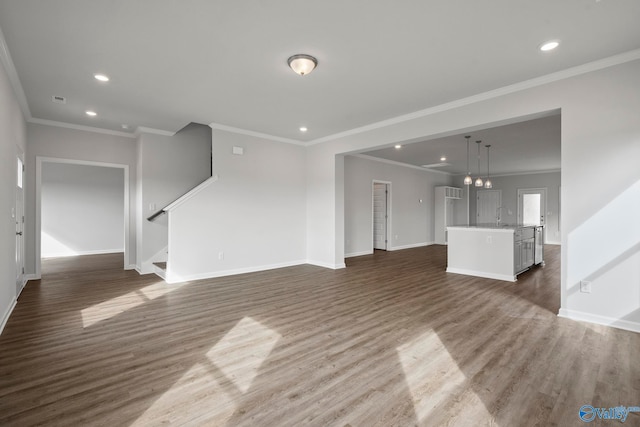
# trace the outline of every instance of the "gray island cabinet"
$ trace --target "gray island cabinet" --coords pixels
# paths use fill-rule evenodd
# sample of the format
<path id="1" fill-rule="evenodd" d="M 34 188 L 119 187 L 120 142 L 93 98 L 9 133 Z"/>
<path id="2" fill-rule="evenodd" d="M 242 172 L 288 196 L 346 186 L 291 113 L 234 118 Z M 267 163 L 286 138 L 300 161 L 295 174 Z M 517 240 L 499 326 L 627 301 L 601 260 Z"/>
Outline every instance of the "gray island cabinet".
<path id="1" fill-rule="evenodd" d="M 518 275 L 535 265 L 544 264 L 543 237 L 543 226 L 482 224 L 474 226 L 453 226 L 447 227 L 448 240 L 447 253 L 447 272 L 515 282 Z"/>

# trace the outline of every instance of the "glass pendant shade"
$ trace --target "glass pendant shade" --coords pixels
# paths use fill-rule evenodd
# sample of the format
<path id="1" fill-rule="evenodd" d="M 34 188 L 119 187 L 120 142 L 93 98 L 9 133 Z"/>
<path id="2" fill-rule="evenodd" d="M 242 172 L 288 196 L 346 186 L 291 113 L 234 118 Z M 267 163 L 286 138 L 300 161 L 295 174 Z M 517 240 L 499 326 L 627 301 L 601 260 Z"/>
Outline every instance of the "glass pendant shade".
<path id="1" fill-rule="evenodd" d="M 468 175 L 464 178 L 464 185 L 471 185 L 473 182 L 472 176 Z"/>
<path id="2" fill-rule="evenodd" d="M 483 187 L 483 182 L 482 178 L 478 177 L 475 181 L 475 186 L 478 187 Z"/>
<path id="3" fill-rule="evenodd" d="M 308 74 L 316 68 L 317 64 L 317 60 L 313 57 L 309 55 L 301 54 L 291 56 L 288 60 L 289 65 L 293 71 L 300 75 L 304 75 Z"/>
<path id="4" fill-rule="evenodd" d="M 490 179 L 487 179 L 484 184 L 484 188 L 488 189 L 492 188 L 492 183 Z"/>

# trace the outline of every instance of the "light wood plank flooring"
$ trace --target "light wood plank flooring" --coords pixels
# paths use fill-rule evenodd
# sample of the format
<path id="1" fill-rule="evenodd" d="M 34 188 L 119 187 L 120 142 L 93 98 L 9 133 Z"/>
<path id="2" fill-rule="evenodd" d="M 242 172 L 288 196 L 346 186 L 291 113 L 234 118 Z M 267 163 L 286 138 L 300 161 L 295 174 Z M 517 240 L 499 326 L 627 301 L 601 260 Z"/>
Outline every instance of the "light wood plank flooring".
<path id="1" fill-rule="evenodd" d="M 524 273 L 516 284 L 445 273 L 446 247 L 432 246 L 347 259 L 348 269 L 333 271 L 309 265 L 168 286 L 156 277 L 123 270 L 121 255 L 103 255 L 43 261 L 43 280 L 28 283 L 0 339 L 0 425 L 103 426 L 209 425 L 214 426 L 450 426 L 583 426 L 577 412 L 583 404 L 605 407 L 640 405 L 640 334 L 558 318 L 559 298 L 559 247 L 546 247 L 547 266 Z M 625 425 L 640 425 L 640 414 L 630 414 Z"/>

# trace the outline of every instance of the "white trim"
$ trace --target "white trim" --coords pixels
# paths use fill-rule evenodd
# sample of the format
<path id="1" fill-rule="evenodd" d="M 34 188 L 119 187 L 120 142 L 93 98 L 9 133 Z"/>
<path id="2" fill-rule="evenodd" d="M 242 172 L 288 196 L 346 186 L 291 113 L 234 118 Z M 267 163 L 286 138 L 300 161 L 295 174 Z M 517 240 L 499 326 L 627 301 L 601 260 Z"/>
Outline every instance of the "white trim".
<path id="1" fill-rule="evenodd" d="M 599 315 L 578 311 L 560 308 L 558 316 L 572 320 L 585 322 L 607 326 L 630 331 L 640 333 L 640 323 L 636 322 Z"/>
<path id="2" fill-rule="evenodd" d="M 552 169 L 548 170 L 541 170 L 533 171 L 517 172 L 509 173 L 495 174 L 490 175 L 495 178 L 496 177 L 512 176 L 529 175 L 547 174 L 552 173 L 560 173 L 562 169 Z M 464 175 L 459 175 L 462 176 Z"/>
<path id="3" fill-rule="evenodd" d="M 0 335 L 1 335 L 7 323 L 9 318 L 17 304 L 17 299 L 14 299 L 12 304 L 11 305 L 5 313 L 0 324 Z"/>
<path id="4" fill-rule="evenodd" d="M 161 210 L 165 212 L 169 212 L 180 206 L 200 192 L 218 180 L 218 175 L 214 175 L 209 178 L 183 195 L 179 198 Z"/>
<path id="5" fill-rule="evenodd" d="M 149 134 L 153 134 L 165 136 L 169 136 L 169 137 L 173 136 L 177 133 L 175 132 L 158 129 L 139 126 L 138 126 L 133 134 L 133 137 L 137 137 L 141 134 L 145 133 Z"/>
<path id="6" fill-rule="evenodd" d="M 220 130 L 232 133 L 240 134 L 259 138 L 273 141 L 297 145 L 302 146 L 306 146 L 307 144 L 301 141 L 272 135 L 254 131 L 224 125 L 217 123 L 213 122 L 208 125 L 213 129 Z"/>
<path id="7" fill-rule="evenodd" d="M 307 264 L 320 267 L 336 270 L 346 268 L 346 264 L 343 262 L 344 263 L 334 264 L 326 263 L 321 261 L 307 260 L 306 263 Z"/>
<path id="8" fill-rule="evenodd" d="M 35 276 L 41 278 L 41 210 L 42 162 L 58 163 L 93 166 L 117 168 L 123 169 L 124 175 L 124 270 L 130 265 L 130 255 L 131 251 L 130 244 L 130 214 L 131 216 L 130 200 L 129 165 L 112 163 L 48 157 L 36 156 L 35 208 Z"/>
<path id="9" fill-rule="evenodd" d="M 91 255 L 111 254 L 118 253 L 124 253 L 124 251 L 121 247 L 120 249 L 95 250 L 93 250 L 76 252 L 72 255 L 65 253 L 54 254 L 44 255 L 41 256 L 42 259 L 59 258 L 65 258 L 78 256 Z"/>
<path id="10" fill-rule="evenodd" d="M 606 68 L 640 59 L 640 48 L 631 51 L 563 70 L 539 77 L 460 99 L 396 117 L 320 138 L 311 141 L 306 145 L 310 146 L 369 131 L 393 125 L 461 107 L 483 101 L 547 84 L 572 77 Z"/>
<path id="11" fill-rule="evenodd" d="M 134 139 L 136 138 L 136 135 L 129 133 L 107 129 L 93 127 L 89 126 L 73 124 L 69 123 L 43 119 L 30 117 L 26 122 L 37 124 L 56 127 L 65 128 L 83 131 L 110 135 Z"/>
<path id="12" fill-rule="evenodd" d="M 27 281 L 27 282 L 31 280 L 40 280 L 41 278 L 41 277 L 35 274 L 25 274 L 25 278 Z"/>
<path id="13" fill-rule="evenodd" d="M 168 268 L 165 281 L 169 284 L 199 280 L 243 274 L 256 272 L 302 265 L 307 264 L 303 259 L 298 261 L 294 261 L 282 263 L 250 267 L 226 270 L 202 273 L 184 276 L 179 276 L 172 274 L 168 263 Z"/>
<path id="14" fill-rule="evenodd" d="M 543 243 L 546 245 L 554 245 L 558 246 L 562 244 L 561 243 L 560 241 L 547 241 Z"/>
<path id="15" fill-rule="evenodd" d="M 421 242 L 419 243 L 411 244 L 398 246 L 394 246 L 389 249 L 389 251 L 394 251 L 407 249 L 430 246 L 436 243 L 434 242 Z"/>
<path id="16" fill-rule="evenodd" d="M 356 252 L 345 254 L 345 258 L 356 257 L 360 256 L 369 255 L 373 254 L 375 252 L 368 250 L 370 251 L 364 251 Z"/>
<path id="17" fill-rule="evenodd" d="M 431 169 L 409 164 L 391 160 L 376 157 L 364 154 L 347 154 L 347 155 L 360 158 L 367 160 L 394 165 L 402 167 L 409 168 L 426 172 L 430 172 L 452 176 L 457 174 L 453 174 L 448 172 Z"/>
<path id="18" fill-rule="evenodd" d="M 16 98 L 24 116 L 27 121 L 32 118 L 32 116 L 28 104 L 25 93 L 22 86 L 14 63 L 12 59 L 2 30 L 0 28 L 0 61 L 3 65 L 6 72 Z"/>
<path id="19" fill-rule="evenodd" d="M 499 280 L 507 281 L 516 283 L 517 279 L 515 275 L 507 275 L 488 273 L 487 272 L 471 270 L 455 268 L 447 267 L 446 272 L 449 273 L 459 274 L 478 277 Z"/>
<path id="20" fill-rule="evenodd" d="M 132 264 L 125 266 L 124 270 L 137 270 L 137 266 L 135 264 Z"/>

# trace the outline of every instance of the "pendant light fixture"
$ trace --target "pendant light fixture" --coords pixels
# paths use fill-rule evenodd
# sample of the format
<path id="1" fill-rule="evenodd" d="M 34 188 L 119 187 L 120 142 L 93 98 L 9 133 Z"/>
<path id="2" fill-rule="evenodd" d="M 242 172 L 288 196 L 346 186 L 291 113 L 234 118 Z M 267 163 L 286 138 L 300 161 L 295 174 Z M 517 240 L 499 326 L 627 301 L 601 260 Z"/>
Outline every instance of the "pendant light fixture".
<path id="1" fill-rule="evenodd" d="M 487 148 L 487 178 L 484 184 L 484 188 L 489 189 L 493 188 L 492 187 L 492 183 L 490 179 L 490 172 L 489 168 L 490 158 L 490 149 L 491 145 L 489 144 L 484 146 Z"/>
<path id="2" fill-rule="evenodd" d="M 467 146 L 467 159 L 466 157 L 467 163 L 467 174 L 465 178 L 464 179 L 464 185 L 471 185 L 473 181 L 473 180 L 470 173 L 469 164 L 469 140 L 471 136 L 467 135 L 466 137 L 465 135 Z"/>
<path id="3" fill-rule="evenodd" d="M 478 140 L 477 142 L 476 140 L 477 145 L 477 149 L 478 153 L 477 157 L 478 171 L 478 176 L 481 172 L 480 171 L 480 145 L 482 141 Z M 475 187 L 483 187 L 483 182 L 482 178 L 479 175 L 475 182 Z"/>

